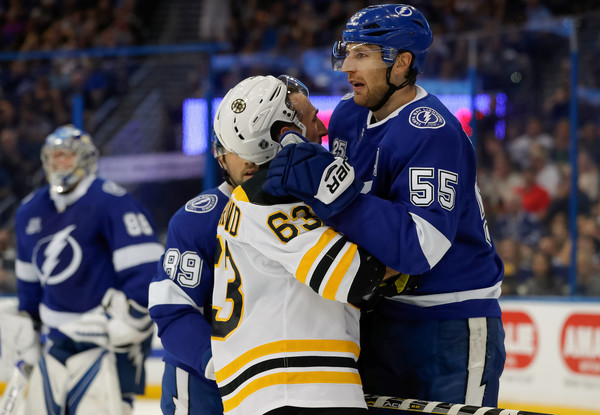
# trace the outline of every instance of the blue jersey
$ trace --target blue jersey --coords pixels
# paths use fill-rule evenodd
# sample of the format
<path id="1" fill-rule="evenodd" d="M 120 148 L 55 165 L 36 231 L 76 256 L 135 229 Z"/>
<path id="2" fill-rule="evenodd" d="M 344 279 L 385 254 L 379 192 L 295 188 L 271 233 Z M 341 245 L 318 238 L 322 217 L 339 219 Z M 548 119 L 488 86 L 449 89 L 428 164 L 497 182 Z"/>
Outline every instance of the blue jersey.
<path id="1" fill-rule="evenodd" d="M 145 208 L 121 187 L 112 182 L 90 176 L 86 178 L 69 194 L 58 197 L 71 201 L 58 210 L 47 186 L 41 188 L 24 200 L 16 213 L 15 222 L 18 256 L 16 266 L 19 308 L 42 320 L 48 327 L 57 327 L 99 306 L 107 289 L 116 288 L 141 305 L 147 307 L 147 290 L 163 247 L 157 240 L 153 220 Z"/>
<path id="2" fill-rule="evenodd" d="M 434 96 L 417 87 L 417 98 L 376 123 L 369 110 L 356 104 L 350 96 L 344 98 L 335 109 L 329 127 L 331 150 L 336 156 L 346 157 L 355 170 L 356 176 L 364 182 L 363 194 L 344 211 L 331 218 L 328 224 L 374 255 L 388 266 L 400 272 L 418 276 L 419 287 L 408 295 L 400 295 L 386 301 L 385 307 L 393 314 L 401 313 L 416 318 L 441 318 L 448 319 L 501 316 L 498 300 L 503 273 L 503 267 L 490 237 L 476 180 L 476 164 L 474 148 L 455 116 Z"/>
<path id="3" fill-rule="evenodd" d="M 219 187 L 207 190 L 188 202 L 174 214 L 170 222 L 164 255 L 158 265 L 157 274 L 150 285 L 150 315 L 157 324 L 159 336 L 165 349 L 165 361 L 182 368 L 205 379 L 202 360 L 211 344 L 211 309 L 213 285 L 213 273 L 216 244 L 217 224 L 223 209 L 229 200 L 230 194 L 227 184 L 223 183 Z"/>

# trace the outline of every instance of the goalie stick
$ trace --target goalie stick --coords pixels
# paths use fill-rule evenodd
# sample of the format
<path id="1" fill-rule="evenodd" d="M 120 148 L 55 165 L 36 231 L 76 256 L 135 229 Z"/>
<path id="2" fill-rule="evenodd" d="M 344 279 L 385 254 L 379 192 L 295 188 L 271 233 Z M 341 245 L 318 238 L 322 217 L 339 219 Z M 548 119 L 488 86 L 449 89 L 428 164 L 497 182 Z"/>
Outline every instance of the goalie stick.
<path id="1" fill-rule="evenodd" d="M 0 415 L 16 415 L 20 412 L 17 412 L 18 407 L 23 403 L 25 391 L 27 389 L 29 382 L 29 376 L 33 368 L 22 360 L 15 365 L 10 379 L 0 402 Z"/>
<path id="2" fill-rule="evenodd" d="M 412 399 L 405 399 L 393 397 L 365 394 L 365 399 L 369 407 L 403 411 L 429 414 L 452 415 L 547 415 L 552 415 L 540 413 L 515 410 L 457 404 L 445 403 Z"/>

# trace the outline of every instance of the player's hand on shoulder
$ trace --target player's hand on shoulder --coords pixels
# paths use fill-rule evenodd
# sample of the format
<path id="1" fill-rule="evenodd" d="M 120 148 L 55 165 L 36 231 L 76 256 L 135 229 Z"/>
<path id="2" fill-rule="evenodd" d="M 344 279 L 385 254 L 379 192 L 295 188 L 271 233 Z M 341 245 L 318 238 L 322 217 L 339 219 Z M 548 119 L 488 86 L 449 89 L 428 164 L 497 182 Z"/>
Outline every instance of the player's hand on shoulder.
<path id="1" fill-rule="evenodd" d="M 301 199 L 311 206 L 318 216 L 325 219 L 340 211 L 356 198 L 362 188 L 362 183 L 354 177 L 354 168 L 344 159 L 336 157 L 319 144 L 306 142 L 284 146 L 271 163 L 263 188 L 266 192 L 276 196 L 292 195 Z"/>

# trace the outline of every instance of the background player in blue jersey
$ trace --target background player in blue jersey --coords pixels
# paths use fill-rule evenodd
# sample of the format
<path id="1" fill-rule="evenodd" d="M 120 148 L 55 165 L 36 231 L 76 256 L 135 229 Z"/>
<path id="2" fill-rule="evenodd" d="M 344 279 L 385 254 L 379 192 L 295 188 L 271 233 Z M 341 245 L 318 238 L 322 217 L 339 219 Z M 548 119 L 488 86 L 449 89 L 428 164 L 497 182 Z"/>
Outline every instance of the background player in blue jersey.
<path id="1" fill-rule="evenodd" d="M 40 325 L 45 339 L 44 351 L 31 376 L 26 414 L 54 414 L 66 410 L 70 414 L 102 413 L 119 415 L 131 413 L 135 394 L 143 394 L 145 383 L 144 361 L 149 351 L 153 325 L 147 310 L 147 292 L 150 280 L 163 249 L 157 240 L 153 220 L 146 209 L 117 184 L 96 177 L 98 152 L 89 135 L 69 124 L 58 128 L 46 138 L 42 151 L 43 166 L 49 183 L 26 198 L 17 211 L 15 221 L 18 255 L 16 270 L 18 281 L 18 309 Z M 37 364 L 34 357 L 27 363 Z"/>
<path id="2" fill-rule="evenodd" d="M 223 413 L 221 397 L 211 374 L 209 362 L 212 355 L 210 347 L 213 276 L 217 223 L 233 189 L 254 175 L 259 168 L 256 164 L 225 150 L 215 138 L 213 145 L 213 153 L 222 169 L 225 181 L 215 188 L 204 191 L 176 212 L 170 221 L 165 252 L 158 266 L 158 272 L 150 287 L 150 314 L 159 327 L 159 335 L 165 349 L 165 369 L 162 381 L 161 409 L 165 415 L 182 414 L 210 415 Z M 317 110 L 308 99 L 309 92 L 302 83 L 294 78 L 282 74 L 278 81 L 273 77 L 268 77 L 274 82 L 282 82 L 287 86 L 288 100 L 290 106 L 287 117 L 265 104 L 265 111 L 271 111 L 264 125 L 271 125 L 281 134 L 291 130 L 304 134 L 308 140 L 319 144 L 328 131 L 317 115 Z"/>
<path id="3" fill-rule="evenodd" d="M 321 219 L 376 256 L 389 267 L 411 276 L 405 291 L 401 283 L 387 288 L 392 290 L 367 313 L 363 312 L 361 330 L 361 373 L 366 393 L 489 406 L 497 406 L 499 382 L 505 360 L 504 335 L 498 301 L 503 274 L 503 267 L 490 237 L 476 179 L 476 164 L 473 146 L 455 116 L 436 98 L 415 83 L 433 39 L 428 23 L 422 13 L 407 4 L 369 6 L 355 13 L 347 23 L 341 40 L 333 48 L 334 68 L 346 73 L 354 92 L 343 98 L 332 115 L 329 130 L 332 155 L 309 143 L 286 146 L 272 162 L 265 189 L 275 195 L 291 194 L 304 199 Z M 339 158 L 346 159 L 351 167 L 340 168 Z"/>

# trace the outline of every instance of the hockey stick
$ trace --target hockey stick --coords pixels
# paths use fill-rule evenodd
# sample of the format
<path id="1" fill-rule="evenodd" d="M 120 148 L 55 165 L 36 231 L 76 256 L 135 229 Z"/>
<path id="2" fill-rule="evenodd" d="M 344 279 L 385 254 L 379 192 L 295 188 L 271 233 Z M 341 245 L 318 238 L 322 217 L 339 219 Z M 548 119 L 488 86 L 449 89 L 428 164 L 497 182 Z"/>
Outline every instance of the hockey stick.
<path id="1" fill-rule="evenodd" d="M 0 415 L 15 415 L 17 408 L 22 402 L 26 388 L 28 387 L 29 381 L 29 374 L 31 373 L 32 367 L 21 360 L 16 365 L 13 369 L 12 374 L 1 400 Z"/>
<path id="2" fill-rule="evenodd" d="M 369 407 L 423 413 L 427 414 L 454 415 L 552 415 L 533 412 L 505 409 L 474 406 L 469 405 L 445 403 L 412 399 L 404 399 L 400 398 L 365 394 L 365 399 Z"/>

